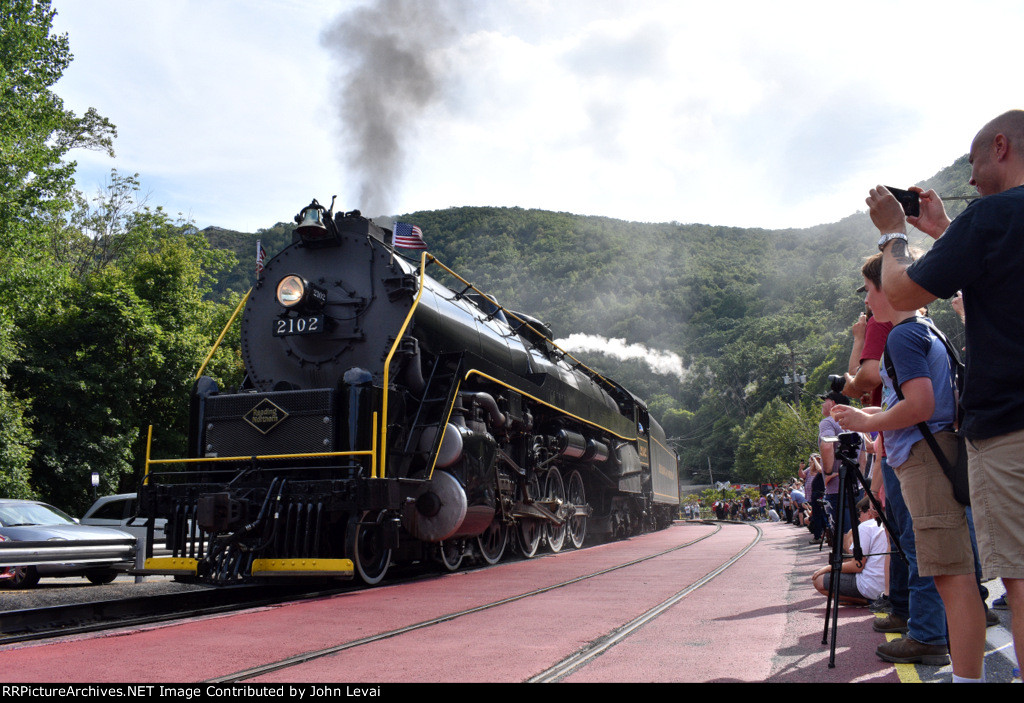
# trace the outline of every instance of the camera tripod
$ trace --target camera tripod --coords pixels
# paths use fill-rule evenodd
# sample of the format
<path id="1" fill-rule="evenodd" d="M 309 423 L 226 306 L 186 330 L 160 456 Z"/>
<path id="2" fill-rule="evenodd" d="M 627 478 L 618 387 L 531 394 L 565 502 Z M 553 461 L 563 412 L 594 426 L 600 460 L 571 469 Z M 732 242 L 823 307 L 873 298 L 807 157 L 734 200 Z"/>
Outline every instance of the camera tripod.
<path id="1" fill-rule="evenodd" d="M 906 564 L 907 558 L 890 526 L 878 501 L 872 493 L 855 459 L 860 443 L 859 435 L 851 432 L 841 434 L 837 439 L 838 444 L 835 453 L 840 462 L 839 474 L 838 509 L 834 517 L 835 529 L 830 556 L 831 576 L 822 641 L 823 645 L 828 643 L 830 624 L 832 631 L 829 668 L 835 668 L 836 636 L 838 616 L 840 577 L 843 560 L 843 537 L 848 526 L 852 528 L 852 558 L 860 562 L 867 557 L 863 552 L 856 523 L 851 526 L 844 525 L 848 516 L 856 515 L 856 497 L 858 484 L 863 487 L 883 526 L 891 538 L 895 551 Z"/>

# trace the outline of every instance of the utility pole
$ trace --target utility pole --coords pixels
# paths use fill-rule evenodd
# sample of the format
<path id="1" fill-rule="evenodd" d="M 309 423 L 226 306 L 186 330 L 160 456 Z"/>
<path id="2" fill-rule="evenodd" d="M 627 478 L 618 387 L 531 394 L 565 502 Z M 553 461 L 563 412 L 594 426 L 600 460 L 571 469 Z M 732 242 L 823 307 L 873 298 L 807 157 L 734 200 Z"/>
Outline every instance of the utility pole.
<path id="1" fill-rule="evenodd" d="M 798 384 L 806 384 L 806 374 L 797 374 L 796 359 L 796 353 L 790 348 L 790 359 L 792 371 L 792 389 L 794 404 L 799 407 L 800 397 L 800 387 Z M 790 375 L 786 373 L 783 379 L 785 385 L 790 385 Z"/>

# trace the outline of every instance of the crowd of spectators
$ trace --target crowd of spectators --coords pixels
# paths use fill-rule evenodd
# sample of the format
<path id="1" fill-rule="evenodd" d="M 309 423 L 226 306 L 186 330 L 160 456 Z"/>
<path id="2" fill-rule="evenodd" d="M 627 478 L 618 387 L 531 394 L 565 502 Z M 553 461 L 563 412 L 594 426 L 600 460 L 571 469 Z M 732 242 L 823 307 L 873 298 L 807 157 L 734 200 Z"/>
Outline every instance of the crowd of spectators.
<path id="1" fill-rule="evenodd" d="M 920 212 L 908 211 L 885 186 L 872 189 L 867 200 L 870 215 L 880 234 L 877 253 L 862 266 L 866 310 L 853 325 L 854 348 L 845 376 L 824 395 L 819 437 L 820 465 L 801 466 L 798 477 L 813 509 L 795 520 L 820 540 L 837 514 L 835 444 L 825 439 L 847 432 L 861 433 L 860 466 L 877 504 L 861 497 L 855 516 L 844 517 L 843 524 L 857 529 L 864 556 L 820 568 L 812 578 L 815 588 L 827 595 L 833 572 L 839 569 L 839 599 L 887 612 L 872 624 L 880 632 L 904 634 L 879 646 L 876 654 L 886 662 L 952 665 L 954 682 L 984 682 L 985 627 L 999 621 L 986 605 L 985 579 L 1002 578 L 1010 611 L 1024 612 L 1024 392 L 1024 314 L 1016 296 L 1024 267 L 1024 111 L 1014 110 L 993 119 L 976 135 L 970 149 L 971 181 L 981 197 L 950 221 L 937 193 L 911 187 Z M 966 328 L 966 374 L 959 388 L 955 353 L 927 315 L 926 306 L 940 297 L 951 299 Z M 927 254 L 917 256 L 908 248 L 907 223 L 937 240 Z M 965 453 L 970 486 L 970 501 L 954 491 L 959 453 Z M 1018 663 L 1024 651 L 1024 617 L 1016 617 L 1011 623 Z M 874 505 L 883 505 L 891 544 L 887 546 Z M 817 472 L 824 474 L 824 501 L 817 500 Z M 887 556 L 898 542 L 908 560 Z M 818 504 L 824 507 L 824 529 L 813 511 Z"/>
<path id="2" fill-rule="evenodd" d="M 792 486 L 764 487 L 757 497 L 746 495 L 730 498 L 723 497 L 710 503 L 710 517 L 720 520 L 789 522 L 797 512 L 799 503 L 795 503 L 790 495 Z M 697 517 L 698 510 L 694 508 L 693 516 Z M 684 505 L 684 516 L 689 516 Z"/>
<path id="3" fill-rule="evenodd" d="M 758 497 L 747 495 L 730 498 L 721 498 L 710 503 L 710 517 L 721 520 L 784 522 L 808 528 L 811 523 L 812 507 L 809 501 L 804 498 L 803 481 L 795 478 L 789 482 L 781 485 L 762 488 Z M 699 517 L 700 505 L 683 504 L 683 517 Z M 805 464 L 810 462 L 811 466 L 820 466 L 820 458 L 816 455 L 812 455 L 807 462 L 801 462 L 801 474 Z"/>

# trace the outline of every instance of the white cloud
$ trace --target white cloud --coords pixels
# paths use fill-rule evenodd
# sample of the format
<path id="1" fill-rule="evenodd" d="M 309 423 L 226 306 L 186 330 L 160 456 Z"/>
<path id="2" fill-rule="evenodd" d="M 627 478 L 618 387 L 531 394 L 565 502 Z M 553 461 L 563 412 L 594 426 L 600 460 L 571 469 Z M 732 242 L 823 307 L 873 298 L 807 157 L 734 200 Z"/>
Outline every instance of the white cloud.
<path id="1" fill-rule="evenodd" d="M 1018 3 L 982 0 L 969 8 L 950 2 L 783 3 L 580 0 L 462 2 L 461 37 L 443 49 L 450 62 L 440 102 L 423 109 L 410 129 L 406 169 L 389 208 L 392 214 L 457 205 L 516 205 L 640 220 L 771 227 L 804 226 L 838 219 L 862 207 L 867 188 L 880 182 L 903 186 L 929 176 L 965 152 L 975 131 L 989 118 L 1021 104 L 1005 77 L 1018 62 L 1013 42 L 985 41 L 982 28 L 996 16 L 1001 26 L 1020 26 L 1024 9 Z M 57 89 L 74 110 L 95 106 L 119 126 L 118 160 L 77 153 L 83 186 L 99 181 L 111 166 L 140 174 L 157 202 L 193 214 L 199 223 L 251 230 L 288 218 L 310 199 L 339 195 L 340 208 L 356 208 L 357 185 L 339 157 L 348 135 L 330 104 L 341 72 L 318 38 L 342 8 L 373 4 L 371 0 L 340 5 L 329 0 L 139 3 L 126 0 L 56 1 L 58 31 L 68 31 L 75 60 Z M 984 65 L 968 59 L 983 51 Z"/>

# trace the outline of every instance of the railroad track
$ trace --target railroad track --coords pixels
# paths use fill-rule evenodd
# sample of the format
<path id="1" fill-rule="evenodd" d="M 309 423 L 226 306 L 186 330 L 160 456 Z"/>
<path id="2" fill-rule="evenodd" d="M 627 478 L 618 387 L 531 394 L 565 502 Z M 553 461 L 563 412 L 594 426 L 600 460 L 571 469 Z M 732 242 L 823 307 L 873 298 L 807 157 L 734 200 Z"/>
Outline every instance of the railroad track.
<path id="1" fill-rule="evenodd" d="M 0 647 L 5 645 L 128 627 L 136 627 L 182 619 L 225 613 L 233 611 L 274 605 L 290 601 L 334 596 L 363 588 L 361 583 L 346 581 L 337 586 L 313 585 L 249 584 L 122 598 L 0 611 Z M 380 586 L 412 582 L 418 579 L 434 578 L 438 575 L 436 564 L 425 562 L 391 572 Z M 460 574 L 492 567 L 482 564 L 474 568 L 462 568 Z"/>
<path id="2" fill-rule="evenodd" d="M 0 615 L 0 646 L 128 627 L 137 627 L 171 621 L 274 605 L 290 601 L 333 596 L 363 588 L 360 583 L 347 581 L 335 587 L 321 583 L 313 585 L 249 584 L 224 587 L 212 587 L 175 593 L 167 593 L 3 611 Z M 425 562 L 391 572 L 381 586 L 437 577 L 436 564 Z M 459 572 L 467 573 L 476 569 L 463 568 Z M 483 563 L 477 569 L 491 568 Z"/>
<path id="3" fill-rule="evenodd" d="M 722 524 L 706 523 L 715 525 L 715 530 L 673 547 L 610 567 L 597 570 L 549 585 L 382 632 L 323 648 L 310 651 L 207 680 L 206 683 L 233 683 L 246 681 L 268 674 L 292 668 L 318 659 L 414 632 L 428 629 L 482 612 L 539 596 L 548 592 L 635 567 L 684 549 L 716 535 L 722 530 Z M 732 566 L 761 539 L 762 529 L 755 524 L 749 524 L 755 531 L 753 538 L 743 547 L 723 560 L 703 575 L 656 606 L 578 651 L 571 656 L 529 679 L 530 682 L 551 682 L 558 681 L 600 655 L 661 614 L 691 593 L 705 586 Z"/>
<path id="4" fill-rule="evenodd" d="M 277 604 L 291 600 L 328 596 L 351 590 L 354 586 L 313 590 L 308 586 L 288 586 L 245 585 L 236 587 L 214 588 L 81 603 L 66 604 L 0 612 L 0 646 L 22 642 L 26 642 L 126 627 L 134 627 L 180 619 Z"/>
<path id="5" fill-rule="evenodd" d="M 665 611 L 693 592 L 701 588 L 726 571 L 744 555 L 757 544 L 763 533 L 760 527 L 754 523 L 747 523 L 756 529 L 756 535 L 748 544 L 716 568 L 712 570 L 696 581 L 614 631 L 544 671 L 528 679 L 527 683 L 549 683 L 556 682 L 572 673 L 628 637 L 642 626 L 654 620 Z"/>

